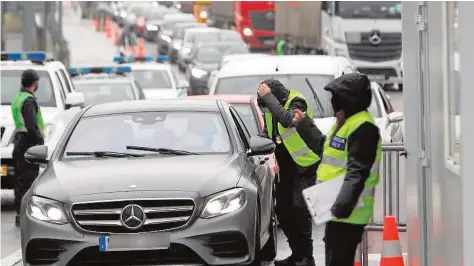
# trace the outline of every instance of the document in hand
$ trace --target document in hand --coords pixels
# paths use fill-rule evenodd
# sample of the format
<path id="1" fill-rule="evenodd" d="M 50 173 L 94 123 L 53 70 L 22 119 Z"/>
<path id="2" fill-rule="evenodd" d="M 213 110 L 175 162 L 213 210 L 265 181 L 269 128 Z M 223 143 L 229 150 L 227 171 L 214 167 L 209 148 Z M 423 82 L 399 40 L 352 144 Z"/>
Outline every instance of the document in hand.
<path id="1" fill-rule="evenodd" d="M 320 225 L 325 223 L 335 218 L 332 214 L 330 210 L 334 204 L 340 191 L 344 181 L 345 176 L 341 176 L 330 180 L 325 182 L 319 183 L 313 186 L 306 189 L 302 192 L 308 208 L 311 215 L 316 225 Z"/>

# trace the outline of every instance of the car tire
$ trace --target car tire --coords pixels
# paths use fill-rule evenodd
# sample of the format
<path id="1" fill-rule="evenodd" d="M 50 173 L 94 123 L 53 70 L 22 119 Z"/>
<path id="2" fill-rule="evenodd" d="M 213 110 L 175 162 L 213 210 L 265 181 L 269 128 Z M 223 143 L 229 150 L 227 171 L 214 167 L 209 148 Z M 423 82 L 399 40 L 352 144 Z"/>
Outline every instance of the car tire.
<path id="1" fill-rule="evenodd" d="M 261 260 L 264 261 L 273 261 L 275 258 L 277 254 L 277 230 L 278 230 L 276 214 L 275 209 L 275 199 L 273 199 L 272 204 L 272 215 L 271 213 L 270 223 L 268 228 L 270 236 L 266 243 L 262 249 L 261 254 Z"/>
<path id="2" fill-rule="evenodd" d="M 255 216 L 256 229 L 255 230 L 255 241 L 254 256 L 253 261 L 247 266 L 260 266 L 262 265 L 262 261 L 261 257 L 262 253 L 260 241 L 260 227 L 261 223 L 260 212 L 260 206 L 258 202 L 257 204 L 257 208 Z M 259 201 L 259 199 L 256 200 Z"/>

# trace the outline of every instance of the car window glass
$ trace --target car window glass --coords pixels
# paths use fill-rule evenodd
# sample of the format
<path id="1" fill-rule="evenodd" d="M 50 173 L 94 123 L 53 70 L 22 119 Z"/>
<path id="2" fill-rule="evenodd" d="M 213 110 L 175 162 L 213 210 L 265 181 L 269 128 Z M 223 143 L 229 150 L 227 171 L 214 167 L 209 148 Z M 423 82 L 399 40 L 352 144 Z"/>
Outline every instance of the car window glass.
<path id="1" fill-rule="evenodd" d="M 71 88 L 71 84 L 69 83 L 69 79 L 66 77 L 68 77 L 64 71 L 65 70 L 60 69 L 62 70 L 59 70 L 60 73 L 65 82 L 66 88 L 68 92 L 72 92 Z"/>
<path id="2" fill-rule="evenodd" d="M 252 136 L 259 134 L 259 123 L 255 114 L 250 104 L 232 104 L 232 105 L 238 113 L 240 117 L 243 121 L 246 127 L 250 132 Z"/>
<path id="3" fill-rule="evenodd" d="M 243 143 L 245 148 L 247 149 L 250 147 L 249 140 L 246 135 L 243 129 L 243 125 L 242 125 L 237 118 L 238 116 L 235 110 L 231 108 L 230 107 L 230 111 L 232 115 L 232 117 L 237 127 L 237 128 L 239 135 L 240 138 Z"/>
<path id="4" fill-rule="evenodd" d="M 379 88 L 379 92 L 383 102 L 384 108 L 387 114 L 393 112 L 393 108 L 390 102 L 386 96 L 385 90 L 384 92 L 383 89 Z"/>
<path id="5" fill-rule="evenodd" d="M 85 101 L 86 105 L 92 104 L 96 104 L 108 102 L 115 102 L 120 101 L 133 100 L 137 99 L 130 84 L 126 83 L 112 83 L 108 84 L 100 83 L 93 83 L 81 84 L 76 83 L 75 86 L 77 91 L 84 93 L 85 97 Z"/>
<path id="6" fill-rule="evenodd" d="M 166 70 L 136 70 L 132 72 L 135 79 L 143 89 L 168 89 L 172 88 L 170 77 Z"/>
<path id="7" fill-rule="evenodd" d="M 128 145 L 185 150 L 192 152 L 207 154 L 230 153 L 231 147 L 228 132 L 222 117 L 220 113 L 212 112 L 143 112 L 139 113 L 128 113 L 82 118 L 74 129 L 65 148 L 65 152 L 105 151 L 122 152 L 133 152 L 145 154 L 157 154 L 152 152 L 131 151 L 126 149 Z M 68 158 L 77 156 L 64 155 Z"/>
<path id="8" fill-rule="evenodd" d="M 1 69 L 0 74 L 1 78 L 0 81 L 1 105 L 10 105 L 12 101 L 21 88 L 21 80 L 22 70 L 9 70 Z M 38 89 L 35 93 L 35 96 L 39 105 L 43 107 L 57 107 L 55 93 L 53 88 L 53 84 L 50 76 L 47 71 L 36 71 L 40 78 L 38 85 Z"/>
<path id="9" fill-rule="evenodd" d="M 235 113 L 237 120 L 239 124 L 242 128 L 243 132 L 244 133 L 247 140 L 249 140 L 251 136 L 250 133 L 247 128 L 245 124 L 240 116 L 240 114 L 236 111 L 234 107 L 232 107 L 230 108 L 233 113 Z"/>

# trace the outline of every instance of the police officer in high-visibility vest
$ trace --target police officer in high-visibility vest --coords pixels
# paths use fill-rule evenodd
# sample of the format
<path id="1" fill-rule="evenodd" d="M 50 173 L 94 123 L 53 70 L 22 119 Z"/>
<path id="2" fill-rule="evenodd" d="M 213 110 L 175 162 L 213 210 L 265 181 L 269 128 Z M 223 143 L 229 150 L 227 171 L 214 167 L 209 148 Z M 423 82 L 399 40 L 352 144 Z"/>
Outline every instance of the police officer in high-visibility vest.
<path id="1" fill-rule="evenodd" d="M 292 253 L 289 257 L 283 260 L 275 261 L 275 266 L 288 266 L 292 265 L 303 266 L 313 266 L 312 223 L 310 215 L 302 196 L 302 190 L 315 184 L 315 173 L 320 160 L 319 152 L 310 150 L 298 134 L 293 126 L 294 110 L 299 109 L 305 111 L 308 117 L 312 117 L 312 111 L 303 95 L 295 90 L 287 88 L 277 80 L 270 79 L 262 82 L 258 89 L 258 102 L 264 112 L 265 120 L 265 137 L 271 138 L 276 144 L 275 154 L 279 167 L 279 179 L 276 185 L 276 214 L 281 227 L 288 240 Z"/>
<path id="2" fill-rule="evenodd" d="M 368 111 L 372 98 L 372 92 L 369 79 L 364 74 L 355 73 L 345 75 L 336 79 L 324 88 L 333 94 L 331 101 L 337 121 L 327 135 L 324 144 L 322 159 L 317 172 L 317 182 L 325 182 L 338 177 L 344 176 L 344 183 L 331 210 L 335 219 L 327 223 L 325 232 L 326 266 L 353 266 L 357 246 L 361 240 L 365 227 L 372 218 L 374 206 L 374 196 L 375 188 L 379 181 L 379 166 L 382 154 L 381 139 L 379 130 L 372 115 Z M 320 145 L 316 142 L 321 139 L 321 134 L 313 121 L 305 118 L 301 111 L 295 110 L 295 122 L 297 131 L 312 150 L 318 150 Z"/>
<path id="3" fill-rule="evenodd" d="M 293 46 L 290 41 L 290 36 L 287 34 L 285 34 L 283 39 L 277 42 L 275 49 L 275 54 L 278 55 L 289 55 L 293 53 Z"/>
<path id="4" fill-rule="evenodd" d="M 13 100 L 11 104 L 11 109 L 16 131 L 14 139 L 14 145 L 13 156 L 16 179 L 14 190 L 15 194 L 15 198 L 14 202 L 17 212 L 16 221 L 16 225 L 20 226 L 20 210 L 21 200 L 24 194 L 28 191 L 39 172 L 39 166 L 28 163 L 25 159 L 24 154 L 28 148 L 37 145 L 44 145 L 43 131 L 45 127 L 40 108 L 34 95 L 38 88 L 39 76 L 35 70 L 29 69 L 23 72 L 21 78 L 22 87 Z"/>

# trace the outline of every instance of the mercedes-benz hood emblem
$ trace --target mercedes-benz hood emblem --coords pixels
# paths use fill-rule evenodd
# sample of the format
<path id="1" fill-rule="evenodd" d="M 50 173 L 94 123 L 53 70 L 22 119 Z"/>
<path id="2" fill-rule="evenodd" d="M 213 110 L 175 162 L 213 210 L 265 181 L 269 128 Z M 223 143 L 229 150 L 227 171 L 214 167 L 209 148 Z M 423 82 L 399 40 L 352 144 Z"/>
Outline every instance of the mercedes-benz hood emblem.
<path id="1" fill-rule="evenodd" d="M 379 45 L 382 41 L 381 34 L 377 31 L 373 31 L 370 35 L 368 39 L 371 44 L 375 45 Z"/>
<path id="2" fill-rule="evenodd" d="M 120 218 L 121 222 L 126 228 L 134 230 L 141 228 L 144 224 L 146 219 L 146 215 L 144 209 L 140 206 L 135 204 L 131 204 L 124 207 L 121 212 Z"/>

